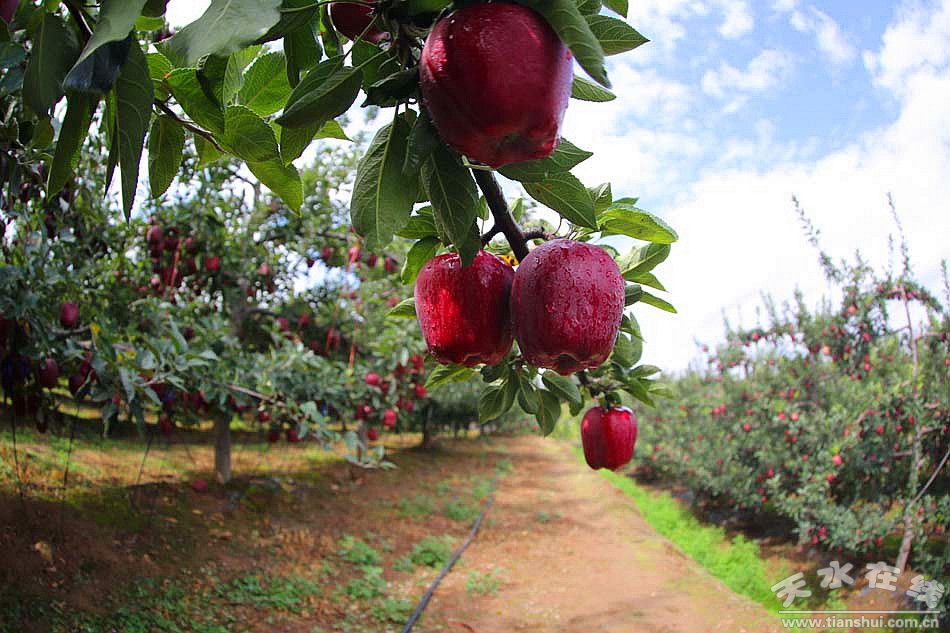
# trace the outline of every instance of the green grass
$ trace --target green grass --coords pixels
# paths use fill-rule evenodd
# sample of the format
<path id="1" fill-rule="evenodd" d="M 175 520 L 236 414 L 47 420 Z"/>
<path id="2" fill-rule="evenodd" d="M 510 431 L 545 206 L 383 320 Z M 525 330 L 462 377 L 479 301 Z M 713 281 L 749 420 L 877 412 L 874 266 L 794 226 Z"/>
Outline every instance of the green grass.
<path id="1" fill-rule="evenodd" d="M 443 512 L 446 517 L 455 521 L 470 523 L 480 514 L 480 507 L 466 503 L 458 499 L 455 499 L 445 504 Z"/>
<path id="2" fill-rule="evenodd" d="M 704 524 L 686 510 L 668 493 L 654 493 L 640 487 L 627 476 L 602 469 L 601 474 L 616 487 L 633 499 L 642 515 L 649 525 L 712 573 L 732 590 L 761 604 L 773 613 L 777 613 L 781 605 L 769 588 L 792 573 L 783 565 L 781 569 L 770 570 L 765 561 L 761 558 L 758 544 L 740 535 L 731 540 L 721 528 Z M 830 596 L 827 601 L 814 607 L 843 608 L 843 602 L 838 598 Z M 575 453 L 582 459 L 581 449 L 575 448 Z"/>
<path id="3" fill-rule="evenodd" d="M 339 555 L 346 561 L 355 565 L 362 566 L 378 566 L 382 559 L 381 554 L 375 549 L 363 541 L 349 535 L 345 535 L 340 539 L 339 546 Z"/>
<path id="4" fill-rule="evenodd" d="M 347 595 L 352 599 L 357 600 L 370 600 L 378 597 L 384 594 L 387 589 L 387 583 L 382 577 L 383 568 L 368 566 L 363 568 L 364 573 L 363 577 L 353 579 L 346 586 L 344 590 Z"/>
<path id="5" fill-rule="evenodd" d="M 413 497 L 401 499 L 399 503 L 399 512 L 403 517 L 410 518 L 416 518 L 429 516 L 435 511 L 435 507 L 431 498 L 423 494 L 418 494 Z"/>
<path id="6" fill-rule="evenodd" d="M 449 536 L 438 537 L 430 536 L 423 539 L 413 547 L 412 551 L 408 554 L 407 561 L 396 561 L 402 567 L 401 571 L 409 571 L 405 568 L 407 562 L 415 566 L 418 565 L 436 568 L 443 566 L 453 554 L 454 539 Z"/>
<path id="7" fill-rule="evenodd" d="M 217 596 L 224 599 L 231 604 L 244 604 L 259 607 L 289 611 L 299 606 L 310 596 L 319 593 L 320 587 L 318 583 L 296 576 L 290 576 L 285 578 L 275 577 L 269 578 L 254 574 L 235 579 L 217 588 Z"/>
<path id="8" fill-rule="evenodd" d="M 469 573 L 465 584 L 465 588 L 467 593 L 476 595 L 497 594 L 501 581 L 497 574 L 497 569 L 487 573 L 482 573 L 475 571 Z"/>
<path id="9" fill-rule="evenodd" d="M 387 622 L 397 624 L 402 624 L 406 622 L 412 613 L 414 606 L 410 601 L 403 599 L 388 597 L 372 605 L 370 611 L 371 615 L 377 620 L 381 622 Z"/>

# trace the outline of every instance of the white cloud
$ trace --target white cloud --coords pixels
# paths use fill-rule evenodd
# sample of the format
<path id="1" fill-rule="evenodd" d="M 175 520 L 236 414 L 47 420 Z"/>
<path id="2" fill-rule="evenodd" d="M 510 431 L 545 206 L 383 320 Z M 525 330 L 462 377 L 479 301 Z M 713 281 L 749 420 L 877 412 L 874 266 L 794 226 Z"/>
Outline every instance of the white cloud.
<path id="1" fill-rule="evenodd" d="M 884 36 L 881 51 L 872 56 L 881 87 L 892 90 L 901 112 L 893 122 L 854 139 L 849 145 L 812 160 L 791 153 L 776 162 L 757 160 L 758 169 L 712 167 L 685 188 L 683 193 L 668 209 L 657 209 L 681 234 L 669 260 L 657 270 L 680 314 L 672 318 L 644 306 L 636 311 L 649 342 L 646 360 L 667 367 L 684 368 L 695 354 L 693 337 L 710 342 L 721 339 L 723 314 L 746 325 L 754 325 L 761 292 L 769 292 L 778 300 L 790 299 L 797 286 L 813 304 L 829 291 L 817 264 L 816 255 L 803 238 L 792 210 L 791 196 L 796 193 L 820 230 L 823 247 L 836 258 L 847 257 L 857 249 L 874 264 L 882 267 L 889 262 L 888 235 L 896 232 L 887 208 L 885 195 L 892 192 L 909 242 L 915 271 L 932 287 L 938 287 L 940 260 L 947 256 L 945 235 L 950 235 L 950 217 L 946 202 L 950 197 L 950 120 L 944 115 L 950 99 L 950 31 L 943 28 L 946 6 L 930 14 L 916 8 L 905 12 Z M 732 150 L 752 154 L 760 147 L 773 146 L 770 124 L 759 122 L 756 141 L 733 145 Z M 905 53 L 907 46 L 916 46 L 916 52 Z"/>
<path id="2" fill-rule="evenodd" d="M 811 6 L 806 10 L 798 10 L 795 3 L 783 3 L 791 12 L 789 20 L 793 28 L 800 32 L 814 34 L 819 51 L 833 64 L 837 66 L 844 66 L 853 62 L 857 55 L 857 51 L 845 35 L 836 21 L 825 13 Z"/>
<path id="3" fill-rule="evenodd" d="M 896 22 L 889 27 L 883 37 L 883 46 L 878 53 L 866 52 L 864 56 L 866 65 L 880 85 L 896 92 L 904 92 L 904 76 L 916 71 L 930 69 L 945 69 L 950 60 L 950 2 L 943 1 L 937 9 L 929 11 L 917 3 L 907 3 L 897 16 Z"/>
<path id="4" fill-rule="evenodd" d="M 722 99 L 728 98 L 735 103 L 745 95 L 763 92 L 775 87 L 793 68 L 794 62 L 789 54 L 774 49 L 768 49 L 761 52 L 751 60 L 745 69 L 739 69 L 725 62 L 721 63 L 718 69 L 706 71 L 702 78 L 702 89 L 707 94 Z"/>
<path id="5" fill-rule="evenodd" d="M 210 4 L 210 0 L 170 0 L 167 5 L 166 12 L 167 21 L 175 28 L 179 28 L 193 21 L 202 15 Z"/>
<path id="6" fill-rule="evenodd" d="M 724 20 L 718 30 L 721 35 L 728 39 L 734 39 L 742 36 L 753 30 L 754 24 L 754 19 L 750 8 L 748 4 L 745 0 L 719 0 L 720 7 L 724 14 Z"/>

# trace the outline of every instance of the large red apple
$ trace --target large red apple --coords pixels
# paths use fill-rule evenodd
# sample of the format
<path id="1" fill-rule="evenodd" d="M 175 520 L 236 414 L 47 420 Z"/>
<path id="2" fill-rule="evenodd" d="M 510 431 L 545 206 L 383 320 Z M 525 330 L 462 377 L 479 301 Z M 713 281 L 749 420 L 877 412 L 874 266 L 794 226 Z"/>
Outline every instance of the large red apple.
<path id="1" fill-rule="evenodd" d="M 392 409 L 387 409 L 384 413 L 384 419 L 383 423 L 385 427 L 391 429 L 395 427 L 397 423 L 397 412 Z"/>
<path id="2" fill-rule="evenodd" d="M 60 305 L 59 319 L 62 326 L 69 330 L 75 329 L 77 327 L 79 320 L 79 307 L 74 302 L 65 302 Z"/>
<path id="3" fill-rule="evenodd" d="M 330 4 L 329 12 L 332 23 L 337 30 L 351 40 L 355 40 L 362 34 L 363 40 L 376 44 L 387 36 L 385 32 L 375 27 L 367 29 L 374 19 L 372 6 L 358 4 L 350 2 L 336 2 Z"/>
<path id="4" fill-rule="evenodd" d="M 562 239 L 546 242 L 529 253 L 517 268 L 511 294 L 512 327 L 524 358 L 531 365 L 553 369 L 563 375 L 601 365 L 610 354 L 617 337 L 625 302 L 625 283 L 618 267 L 608 253 L 598 246 Z"/>
<path id="5" fill-rule="evenodd" d="M 423 265 L 415 285 L 415 299 L 417 315 L 424 338 L 431 354 L 441 363 L 473 366 L 481 363 L 498 364 L 505 356 L 513 344 L 509 314 L 509 298 L 514 272 L 508 264 L 494 255 L 481 250 L 470 265 L 463 268 L 458 253 L 442 254 Z"/>
<path id="6" fill-rule="evenodd" d="M 628 463 L 632 457 L 637 436 L 637 422 L 631 410 L 625 407 L 614 407 L 607 409 L 596 407 L 586 412 L 581 425 L 581 435 L 586 462 L 593 469 L 605 468 L 615 470 Z"/>
<path id="7" fill-rule="evenodd" d="M 206 272 L 210 274 L 214 274 L 218 272 L 220 268 L 220 258 L 216 256 L 209 256 L 204 259 L 204 265 Z"/>
<path id="8" fill-rule="evenodd" d="M 534 11 L 516 3 L 472 4 L 452 13 L 438 22 L 427 38 L 419 65 L 422 96 L 442 139 L 467 157 L 496 167 L 515 162 L 539 159 L 549 156 L 559 144 L 559 129 L 570 98 L 573 74 L 572 58 L 568 49 L 544 19 Z"/>

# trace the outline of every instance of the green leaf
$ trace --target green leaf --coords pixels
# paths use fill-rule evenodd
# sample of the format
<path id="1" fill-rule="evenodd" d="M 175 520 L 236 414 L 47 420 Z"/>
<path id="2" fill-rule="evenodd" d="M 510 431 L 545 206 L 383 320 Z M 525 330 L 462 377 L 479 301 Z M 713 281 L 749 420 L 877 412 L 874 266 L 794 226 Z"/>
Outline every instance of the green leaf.
<path id="1" fill-rule="evenodd" d="M 143 15 L 136 18 L 134 25 L 134 31 L 144 31 L 151 32 L 161 30 L 165 25 L 165 21 L 163 17 L 148 17 Z"/>
<path id="2" fill-rule="evenodd" d="M 155 118 L 152 124 L 148 140 L 148 150 L 149 182 L 152 196 L 158 198 L 166 191 L 177 174 L 181 163 L 185 138 L 183 128 L 176 122 L 169 117 L 163 115 Z"/>
<path id="3" fill-rule="evenodd" d="M 592 199 L 589 191 L 578 179 L 568 172 L 554 174 L 542 182 L 529 182 L 523 183 L 525 190 L 532 198 L 554 210 L 566 219 L 576 225 L 597 229 L 597 220 Z"/>
<path id="4" fill-rule="evenodd" d="M 394 234 L 407 223 L 417 195 L 418 179 L 402 177 L 402 168 L 410 127 L 403 117 L 396 117 L 393 123 L 379 130 L 358 165 L 350 206 L 352 223 L 358 233 L 365 238 L 367 247 L 374 250 L 382 249 L 391 242 Z"/>
<path id="5" fill-rule="evenodd" d="M 605 55 L 613 55 L 629 51 L 649 41 L 624 21 L 613 17 L 602 15 L 588 15 L 586 19 L 592 31 L 600 43 Z"/>
<path id="6" fill-rule="evenodd" d="M 623 389 L 632 395 L 632 396 L 651 407 L 655 407 L 655 404 L 651 397 L 649 392 L 645 386 L 637 379 L 631 379 L 624 387 Z"/>
<path id="7" fill-rule="evenodd" d="M 547 158 L 511 164 L 497 170 L 508 179 L 524 182 L 539 182 L 547 179 L 554 174 L 569 171 L 582 162 L 594 155 L 590 152 L 580 149 L 568 141 L 562 138 L 557 149 Z"/>
<path id="8" fill-rule="evenodd" d="M 120 74 L 115 86 L 116 102 L 116 127 L 118 146 L 118 162 L 121 172 L 122 206 L 128 220 L 135 196 L 143 147 L 150 120 L 153 98 L 152 83 L 144 53 L 136 42 L 131 49 L 127 61 Z"/>
<path id="9" fill-rule="evenodd" d="M 408 0 L 408 10 L 410 15 L 416 15 L 426 13 L 437 13 L 451 4 L 451 0 Z"/>
<path id="10" fill-rule="evenodd" d="M 624 313 L 622 317 L 621 322 L 620 331 L 629 333 L 633 337 L 642 341 L 644 340 L 638 323 L 635 317 L 631 314 Z"/>
<path id="11" fill-rule="evenodd" d="M 259 180 L 276 194 L 293 210 L 298 211 L 303 202 L 303 186 L 297 169 L 292 165 L 285 165 L 279 157 L 265 162 L 248 162 L 247 166 Z"/>
<path id="12" fill-rule="evenodd" d="M 579 10 L 585 16 L 599 13 L 599 12 L 602 7 L 601 0 L 575 0 Z"/>
<path id="13" fill-rule="evenodd" d="M 93 112 L 98 103 L 98 98 L 86 94 L 76 93 L 68 95 L 68 106 L 60 130 L 53 158 L 50 164 L 47 186 L 47 197 L 51 198 L 60 192 L 67 181 L 72 175 L 77 165 L 81 148 L 86 138 L 91 121 Z"/>
<path id="14" fill-rule="evenodd" d="M 214 162 L 221 158 L 222 154 L 213 144 L 200 136 L 195 135 L 193 139 L 198 157 L 198 165 L 201 166 Z"/>
<path id="15" fill-rule="evenodd" d="M 594 202 L 595 213 L 599 216 L 605 212 L 609 208 L 612 203 L 612 193 L 610 183 L 605 183 L 588 189 Z"/>
<path id="16" fill-rule="evenodd" d="M 234 155 L 248 162 L 265 162 L 280 159 L 280 154 L 274 129 L 255 113 L 244 106 L 229 106 L 225 113 L 225 129 L 220 141 Z"/>
<path id="17" fill-rule="evenodd" d="M 652 270 L 656 266 L 666 260 L 670 252 L 671 248 L 669 244 L 662 244 L 652 243 L 633 249 L 618 262 L 620 268 L 625 279 L 629 280 L 634 276 Z"/>
<path id="18" fill-rule="evenodd" d="M 309 72 L 292 92 L 282 114 L 277 120 L 278 124 L 288 127 L 322 126 L 325 122 L 342 114 L 350 107 L 355 100 L 362 82 L 362 73 L 358 68 L 342 66 L 342 57 L 336 57 L 319 64 Z"/>
<path id="19" fill-rule="evenodd" d="M 457 156 L 445 144 L 439 144 L 422 170 L 423 183 L 432 203 L 437 230 L 451 241 L 459 251 L 463 266 L 473 261 L 480 244 L 476 247 L 473 253 L 468 245 L 472 239 L 471 230 L 475 223 L 477 203 L 479 197 L 475 182 L 470 173 L 461 163 Z"/>
<path id="20" fill-rule="evenodd" d="M 467 367 L 456 365 L 439 365 L 430 373 L 425 385 L 427 390 L 433 390 L 446 384 L 453 383 L 462 382 L 469 379 L 475 374 L 475 370 Z"/>
<path id="21" fill-rule="evenodd" d="M 153 86 L 153 91 L 156 97 L 163 100 L 170 94 L 165 82 L 165 76 L 173 70 L 171 62 L 163 55 L 159 53 L 148 53 L 146 57 Z"/>
<path id="22" fill-rule="evenodd" d="M 315 136 L 315 139 L 322 139 L 329 138 L 347 141 L 351 141 L 341 126 L 340 123 L 335 120 L 328 120 L 320 129 Z"/>
<path id="23" fill-rule="evenodd" d="M 406 225 L 396 233 L 397 236 L 409 239 L 418 240 L 433 237 L 438 238 L 438 233 L 432 213 L 422 214 L 412 215 Z"/>
<path id="24" fill-rule="evenodd" d="M 667 384 L 656 381 L 650 381 L 644 380 L 640 382 L 648 383 L 647 388 L 650 394 L 665 398 L 675 398 L 676 395 L 670 386 Z"/>
<path id="25" fill-rule="evenodd" d="M 287 62 L 287 76 L 290 87 L 299 84 L 300 74 L 318 64 L 323 53 L 314 33 L 313 24 L 307 23 L 289 32 L 284 36 L 283 43 L 284 52 Z"/>
<path id="26" fill-rule="evenodd" d="M 282 0 L 280 20 L 264 35 L 256 41 L 261 44 L 288 36 L 293 32 L 313 23 L 317 13 L 319 5 L 311 0 Z"/>
<path id="27" fill-rule="evenodd" d="M 621 367 L 626 368 L 631 367 L 637 360 L 637 349 L 632 339 L 622 332 L 619 333 L 614 345 L 610 359 Z"/>
<path id="28" fill-rule="evenodd" d="M 411 297 L 402 301 L 394 307 L 387 313 L 386 318 L 401 319 L 416 319 L 416 312 L 414 298 Z"/>
<path id="29" fill-rule="evenodd" d="M 562 376 L 553 371 L 549 370 L 542 373 L 542 382 L 550 391 L 563 400 L 576 403 L 582 401 L 582 396 L 576 384 L 570 377 Z"/>
<path id="30" fill-rule="evenodd" d="M 628 0 L 603 0 L 603 4 L 612 11 L 623 17 L 627 17 L 628 9 Z"/>
<path id="31" fill-rule="evenodd" d="M 582 77 L 575 76 L 573 80 L 571 97 L 578 100 L 593 102 L 608 102 L 616 99 L 616 94 Z"/>
<path id="32" fill-rule="evenodd" d="M 281 156 L 285 164 L 289 164 L 294 160 L 300 157 L 313 140 L 317 132 L 316 127 L 295 128 L 279 127 L 279 141 Z"/>
<path id="33" fill-rule="evenodd" d="M 605 67 L 604 52 L 598 40 L 573 0 L 534 0 L 528 4 L 544 17 L 571 51 L 579 64 L 593 79 L 603 86 L 609 88 L 610 84 Z"/>
<path id="34" fill-rule="evenodd" d="M 158 17 L 164 15 L 165 13 L 168 0 L 147 0 L 142 11 L 143 15 L 147 17 Z"/>
<path id="35" fill-rule="evenodd" d="M 417 241 L 409 250 L 402 268 L 400 276 L 402 283 L 406 285 L 414 284 L 422 267 L 436 255 L 441 244 L 439 240 L 435 237 L 427 237 Z"/>
<path id="36" fill-rule="evenodd" d="M 507 386 L 490 386 L 482 391 L 478 401 L 478 413 L 480 423 L 485 423 L 498 418 L 501 415 L 507 411 L 505 407 Z"/>
<path id="37" fill-rule="evenodd" d="M 181 60 L 181 65 L 193 64 L 206 55 L 227 56 L 254 42 L 263 36 L 277 23 L 281 16 L 279 12 L 281 0 L 212 0 L 210 5 L 201 17 L 184 27 L 165 42 L 170 58 Z"/>
<path id="38" fill-rule="evenodd" d="M 332 58 L 341 52 L 341 45 L 339 37 L 332 25 L 329 15 L 329 5 L 324 5 L 320 11 L 320 33 L 323 44 L 323 47 L 326 52 L 328 57 Z"/>
<path id="39" fill-rule="evenodd" d="M 560 400 L 552 392 L 545 390 L 539 390 L 540 403 L 540 407 L 536 417 L 543 435 L 546 436 L 550 435 L 554 430 L 562 412 Z"/>
<path id="40" fill-rule="evenodd" d="M 386 107 L 394 106 L 398 102 L 417 95 L 419 87 L 419 75 L 418 66 L 409 69 L 399 70 L 373 83 L 366 92 L 367 97 L 362 106 L 375 105 Z"/>
<path id="41" fill-rule="evenodd" d="M 625 288 L 625 306 L 629 306 L 639 301 L 642 295 L 643 291 L 641 286 L 637 284 L 627 284 Z"/>
<path id="42" fill-rule="evenodd" d="M 93 33 L 75 64 L 65 78 L 64 87 L 68 90 L 102 92 L 109 90 L 114 84 L 130 50 L 128 39 L 145 4 L 145 0 L 102 0 L 95 29 Z"/>
<path id="43" fill-rule="evenodd" d="M 660 368 L 652 365 L 641 365 L 634 368 L 631 372 L 631 376 L 638 378 L 648 378 L 663 371 Z"/>
<path id="44" fill-rule="evenodd" d="M 534 415 L 538 413 L 541 407 L 541 402 L 538 390 L 524 375 L 519 375 L 519 388 L 517 398 L 518 403 L 521 409 L 527 413 Z"/>
<path id="45" fill-rule="evenodd" d="M 676 314 L 677 312 L 675 308 L 671 304 L 664 300 L 644 291 L 640 299 L 640 303 L 645 303 L 666 312 Z"/>
<path id="46" fill-rule="evenodd" d="M 602 233 L 606 235 L 617 234 L 655 243 L 670 244 L 678 240 L 678 234 L 661 219 L 647 212 L 628 205 L 615 205 L 600 216 L 600 226 Z"/>
<path id="47" fill-rule="evenodd" d="M 167 74 L 165 82 L 178 103 L 187 115 L 200 126 L 215 133 L 222 133 L 225 127 L 224 118 L 224 113 L 221 108 L 210 99 L 202 88 L 197 76 L 196 68 L 178 68 Z"/>
<path id="48" fill-rule="evenodd" d="M 281 109 L 286 102 L 291 92 L 291 87 L 288 81 L 286 73 L 287 60 L 282 53 L 272 52 L 258 58 L 245 74 L 243 85 L 238 93 L 238 101 L 262 117 L 271 115 Z"/>
<path id="49" fill-rule="evenodd" d="M 653 273 L 646 272 L 644 273 L 639 273 L 632 276 L 631 281 L 662 291 L 666 291 L 666 289 L 660 282 Z"/>
<path id="50" fill-rule="evenodd" d="M 403 174 L 407 176 L 416 175 L 424 163 L 431 155 L 440 142 L 440 139 L 427 112 L 423 109 L 414 122 L 409 136 L 404 164 L 402 170 Z"/>
<path id="51" fill-rule="evenodd" d="M 44 12 L 32 41 L 32 51 L 28 60 L 23 81 L 22 96 L 24 104 L 38 115 L 44 115 L 64 94 L 62 81 L 78 55 L 78 45 L 71 30 L 67 30 L 61 19 L 56 15 Z"/>

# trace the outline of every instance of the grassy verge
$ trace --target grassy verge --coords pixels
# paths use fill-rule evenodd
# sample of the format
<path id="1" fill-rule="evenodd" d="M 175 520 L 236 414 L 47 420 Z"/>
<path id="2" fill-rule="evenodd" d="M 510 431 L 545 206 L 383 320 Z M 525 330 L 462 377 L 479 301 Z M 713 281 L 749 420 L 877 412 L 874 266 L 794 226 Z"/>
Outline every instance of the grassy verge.
<path id="1" fill-rule="evenodd" d="M 758 544 L 739 535 L 731 539 L 720 527 L 703 524 L 668 493 L 645 490 L 627 476 L 603 470 L 599 471 L 608 481 L 633 499 L 642 515 L 649 525 L 700 564 L 732 590 L 753 600 L 775 614 L 782 606 L 769 589 L 776 583 L 795 572 L 787 565 L 771 567 L 761 558 Z M 829 596 L 820 604 L 811 604 L 809 608 L 844 608 L 839 598 Z M 583 461 L 583 455 L 578 447 L 574 453 Z"/>

